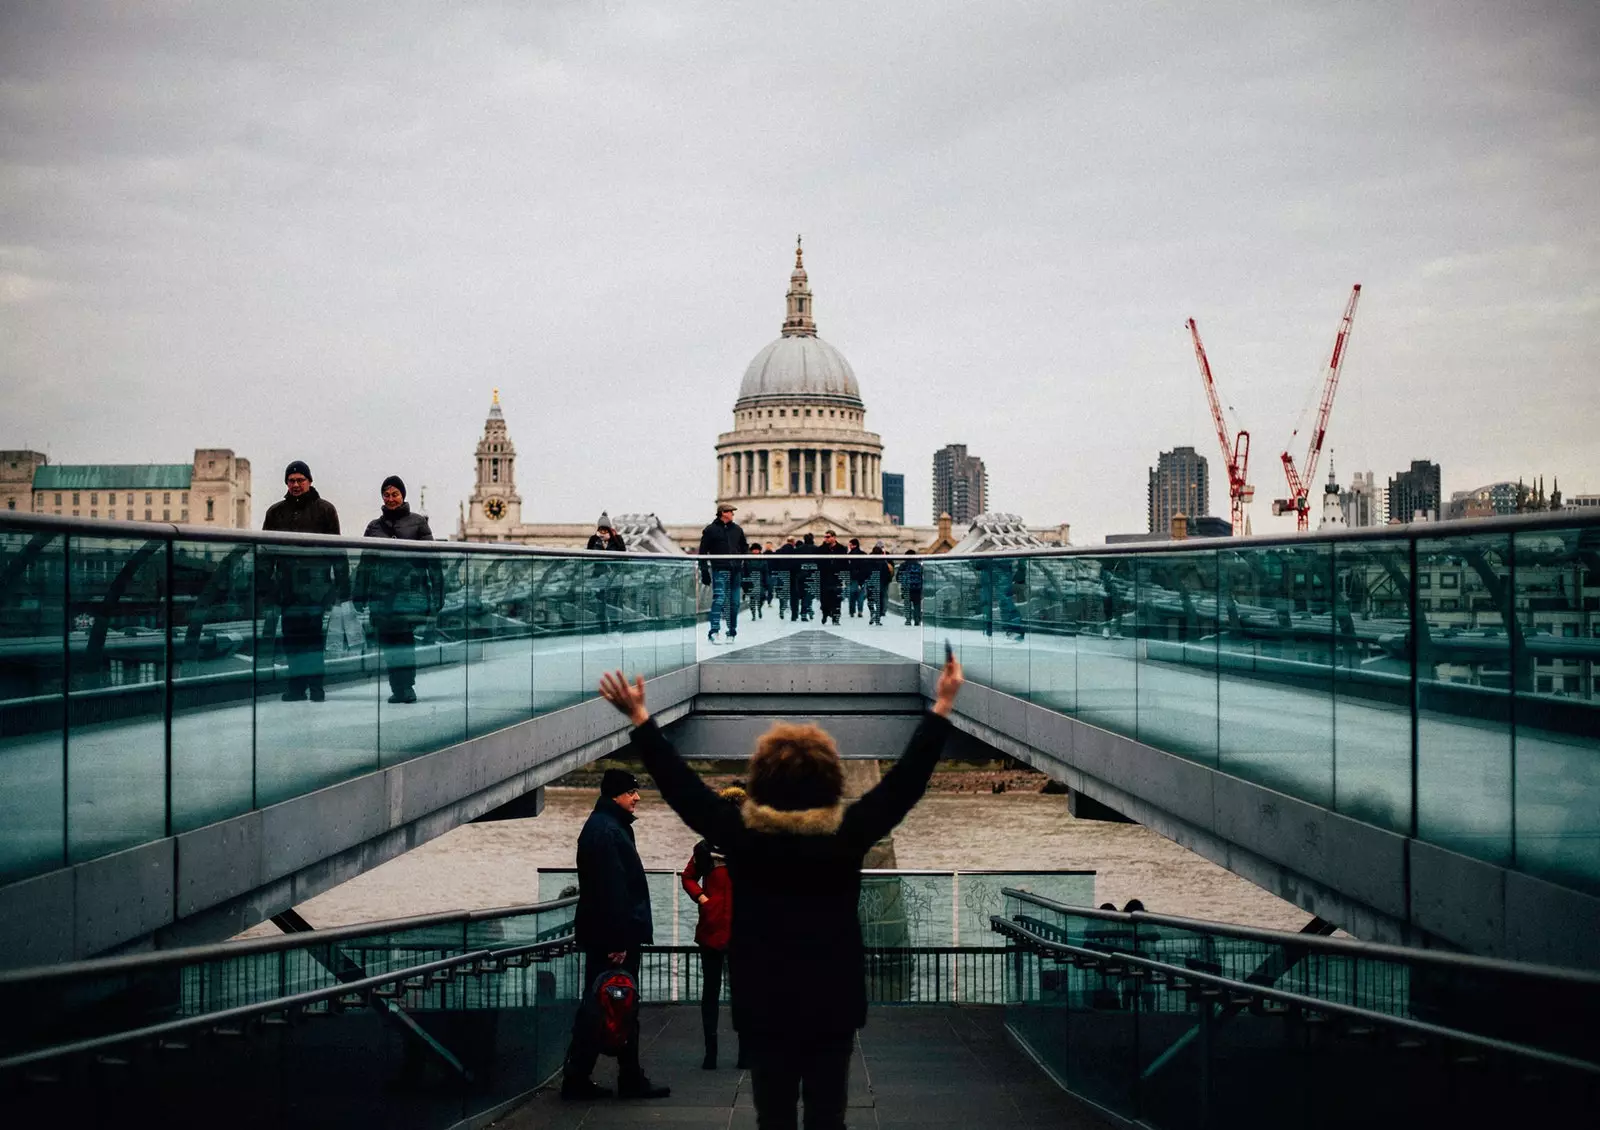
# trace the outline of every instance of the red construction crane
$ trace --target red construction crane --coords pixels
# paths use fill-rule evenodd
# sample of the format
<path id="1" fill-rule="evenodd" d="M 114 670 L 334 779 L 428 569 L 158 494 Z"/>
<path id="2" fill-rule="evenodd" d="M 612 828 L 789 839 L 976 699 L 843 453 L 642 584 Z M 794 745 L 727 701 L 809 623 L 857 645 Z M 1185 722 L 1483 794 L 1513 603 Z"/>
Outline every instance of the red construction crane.
<path id="1" fill-rule="evenodd" d="M 1228 475 L 1232 530 L 1233 535 L 1242 535 L 1244 526 L 1244 505 L 1253 499 L 1253 487 L 1246 482 L 1250 440 L 1249 432 L 1241 428 L 1231 440 L 1209 363 L 1195 321 L 1192 317 L 1186 324 L 1191 336 Z"/>
<path id="2" fill-rule="evenodd" d="M 1305 483 L 1313 482 L 1346 352 L 1361 288 L 1361 284 L 1354 284 L 1326 367 L 1320 406 L 1315 428 L 1312 434 L 1302 471 L 1297 469 L 1292 457 L 1286 449 L 1281 458 L 1289 488 L 1290 498 L 1274 500 L 1272 510 L 1274 516 L 1292 512 L 1297 515 L 1297 529 L 1308 530 L 1309 500 Z M 1290 444 L 1298 433 L 1298 426 L 1291 436 Z"/>

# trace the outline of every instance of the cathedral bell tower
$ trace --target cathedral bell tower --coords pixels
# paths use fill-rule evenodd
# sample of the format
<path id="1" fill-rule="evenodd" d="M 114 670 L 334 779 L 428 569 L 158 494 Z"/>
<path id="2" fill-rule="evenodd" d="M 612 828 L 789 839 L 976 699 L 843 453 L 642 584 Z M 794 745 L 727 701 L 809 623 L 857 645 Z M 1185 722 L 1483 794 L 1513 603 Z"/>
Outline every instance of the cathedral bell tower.
<path id="1" fill-rule="evenodd" d="M 483 433 L 476 450 L 476 478 L 461 531 L 465 540 L 488 541 L 505 539 L 521 522 L 521 500 L 516 491 L 514 474 L 515 448 L 509 437 L 496 388 Z"/>

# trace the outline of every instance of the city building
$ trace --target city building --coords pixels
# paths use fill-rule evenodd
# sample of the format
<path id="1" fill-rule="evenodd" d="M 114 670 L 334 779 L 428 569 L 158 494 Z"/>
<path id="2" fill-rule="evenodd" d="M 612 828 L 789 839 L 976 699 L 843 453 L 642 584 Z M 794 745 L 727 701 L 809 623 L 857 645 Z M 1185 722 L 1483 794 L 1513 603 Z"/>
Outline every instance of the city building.
<path id="1" fill-rule="evenodd" d="M 1373 471 L 1353 473 L 1349 488 L 1341 490 L 1338 497 L 1344 525 L 1350 528 L 1361 528 L 1385 525 L 1387 512 L 1386 507 L 1387 489 L 1379 484 Z"/>
<path id="2" fill-rule="evenodd" d="M 813 300 L 801 250 L 797 244 L 779 337 L 760 350 L 745 370 L 733 406 L 733 429 L 717 436 L 714 492 L 708 490 L 705 509 L 680 525 L 663 521 L 633 500 L 607 500 L 614 515 L 628 507 L 636 536 L 623 535 L 632 547 L 647 533 L 651 545 L 670 543 L 691 552 L 698 548 L 700 533 L 720 503 L 732 503 L 749 540 L 781 545 L 787 537 L 834 530 L 841 538 L 857 537 L 868 546 L 881 539 L 890 550 L 942 551 L 956 544 L 986 504 L 986 479 L 982 461 L 956 448 L 964 460 L 963 510 L 923 527 L 904 526 L 904 477 L 883 473 L 881 437 L 865 428 L 866 406 L 856 375 L 843 354 L 818 336 Z M 477 445 L 474 488 L 461 507 L 457 535 L 466 540 L 511 542 L 557 548 L 581 548 L 594 529 L 592 522 L 545 522 L 525 520 L 515 481 L 515 451 L 497 389 Z M 1070 528 L 1065 523 L 1031 529 L 1044 544 L 1065 544 Z"/>
<path id="3" fill-rule="evenodd" d="M 905 478 L 903 474 L 884 472 L 882 478 L 883 482 L 884 506 L 886 520 L 901 527 L 905 524 L 905 509 L 904 496 Z"/>
<path id="4" fill-rule="evenodd" d="M 1445 517 L 1449 519 L 1478 518 L 1517 513 L 1518 507 L 1518 484 L 1510 481 L 1501 481 L 1467 491 L 1453 492 L 1445 508 Z"/>
<path id="5" fill-rule="evenodd" d="M 1600 508 L 1600 494 L 1578 494 L 1566 498 L 1563 503 L 1563 509 L 1581 509 Z"/>
<path id="6" fill-rule="evenodd" d="M 955 523 L 970 523 L 979 515 L 987 512 L 987 472 L 982 458 L 968 454 L 965 444 L 951 444 L 937 451 L 933 459 L 933 518 L 936 522 L 942 514 L 949 514 Z"/>
<path id="7" fill-rule="evenodd" d="M 251 473 L 249 460 L 236 456 L 232 449 L 196 449 L 191 464 L 52 464 L 44 453 L 28 451 L 0 451 L 0 505 L 6 509 L 82 518 L 172 522 L 242 529 L 251 527 Z"/>
<path id="8" fill-rule="evenodd" d="M 1413 460 L 1408 471 L 1399 472 L 1389 480 L 1387 518 L 1390 524 L 1410 522 L 1416 520 L 1438 521 L 1441 510 L 1441 474 L 1439 465 L 1428 460 Z"/>
<path id="9" fill-rule="evenodd" d="M 1170 529 L 1173 516 L 1181 513 L 1188 516 L 1208 514 L 1207 460 L 1192 447 L 1181 446 L 1159 454 L 1157 466 L 1149 469 L 1148 488 L 1148 532 L 1166 535 Z"/>

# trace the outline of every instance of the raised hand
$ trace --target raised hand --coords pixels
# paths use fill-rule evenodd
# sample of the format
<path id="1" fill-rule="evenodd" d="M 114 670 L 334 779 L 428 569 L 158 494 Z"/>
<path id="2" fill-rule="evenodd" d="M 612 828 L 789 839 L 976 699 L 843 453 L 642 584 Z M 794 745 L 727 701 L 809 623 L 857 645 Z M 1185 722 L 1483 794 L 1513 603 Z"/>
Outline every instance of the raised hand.
<path id="1" fill-rule="evenodd" d="M 964 679 L 959 661 L 952 654 L 945 664 L 936 687 L 936 701 L 931 711 L 943 717 L 949 716 Z"/>
<path id="2" fill-rule="evenodd" d="M 637 726 L 649 720 L 649 713 L 645 705 L 645 688 L 642 676 L 638 676 L 633 684 L 629 684 L 623 672 L 617 671 L 602 675 L 598 692 L 620 712 L 628 716 L 631 722 Z"/>

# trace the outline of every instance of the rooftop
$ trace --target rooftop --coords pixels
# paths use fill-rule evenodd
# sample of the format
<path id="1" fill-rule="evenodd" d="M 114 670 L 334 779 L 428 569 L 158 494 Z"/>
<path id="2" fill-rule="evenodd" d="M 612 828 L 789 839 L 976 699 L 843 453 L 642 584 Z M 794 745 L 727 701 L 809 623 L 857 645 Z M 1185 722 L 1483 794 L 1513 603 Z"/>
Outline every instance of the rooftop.
<path id="1" fill-rule="evenodd" d="M 167 490 L 185 490 L 190 488 L 193 471 L 192 463 L 178 464 L 123 464 L 47 465 L 36 468 L 33 484 L 34 490 L 156 489 Z"/>

